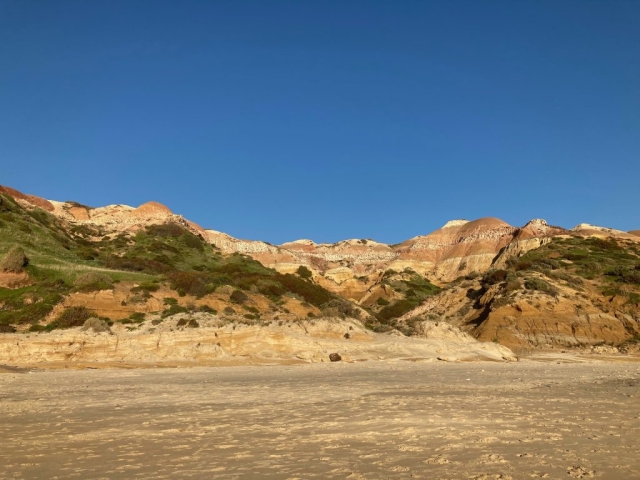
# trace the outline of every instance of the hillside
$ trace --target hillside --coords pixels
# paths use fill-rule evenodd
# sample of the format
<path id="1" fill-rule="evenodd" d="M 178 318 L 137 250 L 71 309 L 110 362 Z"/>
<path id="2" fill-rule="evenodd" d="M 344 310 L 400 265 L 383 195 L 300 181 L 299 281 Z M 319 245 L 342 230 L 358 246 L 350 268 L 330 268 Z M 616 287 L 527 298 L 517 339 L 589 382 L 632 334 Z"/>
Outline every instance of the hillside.
<path id="1" fill-rule="evenodd" d="M 51 330 L 79 326 L 91 316 L 133 325 L 142 323 L 148 314 L 160 314 L 164 317 L 187 311 L 201 311 L 223 315 L 227 318 L 251 323 L 260 322 L 265 315 L 271 320 L 293 320 L 325 314 L 361 316 L 360 309 L 299 275 L 279 273 L 246 256 L 235 254 L 226 255 L 205 241 L 191 224 L 157 207 L 133 209 L 133 219 L 120 213 L 126 208 L 112 209 L 110 215 L 97 214 L 100 221 L 92 223 L 74 223 L 69 217 L 88 208 L 67 203 L 48 210 L 43 202 L 31 209 L 33 198 L 25 200 L 5 193 L 0 195 L 0 328 L 2 332 Z M 21 259 L 13 269 L 5 265 L 17 253 Z"/>
<path id="2" fill-rule="evenodd" d="M 184 313 L 203 313 L 250 325 L 299 321 L 317 317 L 354 318 L 375 333 L 396 330 L 411 335 L 422 329 L 422 322 L 442 322 L 460 328 L 482 341 L 497 342 L 515 348 L 590 346 L 604 343 L 626 347 L 638 339 L 640 242 L 637 232 L 625 232 L 583 223 L 571 229 L 548 225 L 544 220 L 533 220 L 522 227 L 514 227 L 499 219 L 453 220 L 434 232 L 391 246 L 368 239 L 355 239 L 321 245 L 310 240 L 298 240 L 277 246 L 259 241 L 239 240 L 216 230 L 205 229 L 153 201 L 136 208 L 120 204 L 94 208 L 71 202 L 60 202 L 27 195 L 7 187 L 0 187 L 0 260 L 19 264 L 0 272 L 0 330 L 5 332 L 46 331 L 82 325 L 90 317 L 100 317 L 108 324 L 126 325 L 131 330 Z"/>
<path id="3" fill-rule="evenodd" d="M 640 243 L 625 238 L 605 237 L 560 236 L 538 248 L 508 259 L 502 268 L 488 270 L 483 274 L 472 274 L 459 278 L 440 293 L 396 321 L 400 328 L 410 330 L 412 322 L 421 318 L 440 319 L 459 327 L 483 341 L 494 341 L 512 348 L 595 346 L 606 344 L 626 349 L 635 348 L 640 338 Z"/>

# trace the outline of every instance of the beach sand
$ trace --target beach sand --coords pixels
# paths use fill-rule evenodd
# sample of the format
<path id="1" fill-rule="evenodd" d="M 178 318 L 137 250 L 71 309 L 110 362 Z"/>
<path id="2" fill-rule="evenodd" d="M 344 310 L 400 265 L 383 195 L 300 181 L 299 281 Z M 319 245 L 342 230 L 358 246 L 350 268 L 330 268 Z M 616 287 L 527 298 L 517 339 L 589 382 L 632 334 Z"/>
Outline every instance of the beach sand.
<path id="1" fill-rule="evenodd" d="M 286 479 L 327 478 L 374 479 L 394 478 L 459 479 L 597 478 L 604 479 L 640 479 L 640 363 L 557 354 L 507 363 L 489 362 L 460 363 L 396 361 L 293 365 L 145 369 L 57 370 L 5 369 L 0 376 L 0 478 L 80 479 L 181 478 L 199 479 L 270 478 Z"/>

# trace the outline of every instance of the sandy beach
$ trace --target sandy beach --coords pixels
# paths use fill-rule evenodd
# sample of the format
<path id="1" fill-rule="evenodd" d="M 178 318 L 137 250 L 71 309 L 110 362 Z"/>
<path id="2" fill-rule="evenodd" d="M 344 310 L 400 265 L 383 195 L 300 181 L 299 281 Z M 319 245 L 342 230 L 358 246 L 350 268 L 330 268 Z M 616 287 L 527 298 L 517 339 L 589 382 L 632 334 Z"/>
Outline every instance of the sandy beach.
<path id="1" fill-rule="evenodd" d="M 475 479 L 575 478 L 640 479 L 640 363 L 557 355 L 506 363 L 485 362 L 463 363 L 396 361 L 319 364 L 299 366 L 244 366 L 220 368 L 65 370 L 48 371 L 4 369 L 0 377 L 1 478 L 111 478 L 334 478 L 375 479 L 386 478 Z"/>

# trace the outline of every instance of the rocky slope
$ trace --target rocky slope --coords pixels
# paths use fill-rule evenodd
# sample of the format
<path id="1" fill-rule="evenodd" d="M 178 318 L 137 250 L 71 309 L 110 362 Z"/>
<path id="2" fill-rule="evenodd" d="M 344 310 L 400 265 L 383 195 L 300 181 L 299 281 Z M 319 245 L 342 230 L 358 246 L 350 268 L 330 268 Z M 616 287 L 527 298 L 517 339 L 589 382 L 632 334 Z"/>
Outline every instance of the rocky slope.
<path id="1" fill-rule="evenodd" d="M 422 318 L 440 319 L 461 328 L 482 341 L 495 341 L 514 349 L 543 348 L 594 347 L 606 344 L 628 350 L 640 340 L 640 246 L 636 241 L 598 238 L 559 237 L 521 256 L 511 258 L 502 269 L 489 270 L 482 276 L 471 275 L 451 284 L 443 290 L 400 318 L 398 322 L 408 328 L 414 320 Z"/>
<path id="2" fill-rule="evenodd" d="M 158 365 L 194 364 L 291 363 L 329 362 L 331 353 L 338 353 L 342 361 L 353 361 L 395 359 L 459 361 L 478 360 L 510 361 L 517 359 L 508 348 L 491 343 L 481 343 L 454 328 L 425 322 L 419 335 L 412 338 L 391 334 L 378 334 L 364 329 L 361 323 L 353 320 L 330 319 L 310 320 L 293 323 L 272 322 L 264 325 L 251 325 L 230 323 L 217 316 L 201 313 L 192 315 L 177 315 L 160 322 L 158 317 L 133 328 L 115 324 L 109 332 L 96 333 L 90 330 L 75 329 L 28 335 L 0 335 L 0 364 L 7 363 L 14 365 L 115 363 Z"/>
<path id="3" fill-rule="evenodd" d="M 133 232 L 150 225 L 173 221 L 183 224 L 225 253 L 238 253 L 248 255 L 266 266 L 284 273 L 294 273 L 302 264 L 312 270 L 316 282 L 345 297 L 360 300 L 371 286 L 375 285 L 385 270 L 402 270 L 409 268 L 437 282 L 448 282 L 471 272 L 482 272 L 492 266 L 499 267 L 510 257 L 520 255 L 533 248 L 538 248 L 554 236 L 573 235 L 637 239 L 639 231 L 625 232 L 583 223 L 570 230 L 548 225 L 544 220 L 534 219 L 522 227 L 514 227 L 499 219 L 486 217 L 472 221 L 452 220 L 434 232 L 407 240 L 397 245 L 388 245 L 368 239 L 352 239 L 330 244 L 318 244 L 310 240 L 298 240 L 275 246 L 262 241 L 237 239 L 225 233 L 203 228 L 179 215 L 172 213 L 170 209 L 158 202 L 149 202 L 136 208 L 124 205 L 114 205 L 97 208 L 88 207 L 71 202 L 58 202 L 23 194 L 7 187 L 0 187 L 23 204 L 44 208 L 73 224 L 99 227 L 101 234 L 111 235 L 126 232 Z"/>
<path id="4" fill-rule="evenodd" d="M 56 301 L 39 326 L 47 324 L 70 308 L 89 308 L 93 314 L 118 321 L 140 314 L 151 315 L 174 309 L 225 311 L 228 318 L 275 319 L 287 322 L 311 316 L 355 315 L 371 329 L 383 331 L 393 327 L 409 334 L 416 334 L 416 320 L 432 320 L 462 328 L 476 338 L 520 348 L 608 344 L 620 345 L 638 336 L 638 289 L 634 268 L 639 269 L 640 231 L 625 232 L 583 223 L 570 230 L 550 225 L 537 218 L 518 228 L 496 218 L 450 221 L 438 230 L 392 246 L 367 239 L 352 239 L 326 245 L 302 239 L 276 246 L 262 241 L 242 240 L 195 224 L 155 201 L 136 208 L 119 204 L 94 209 L 74 202 L 60 202 L 27 195 L 7 187 L 0 187 L 0 193 L 23 207 L 22 222 L 10 231 L 17 243 L 33 238 L 34 224 L 46 227 L 39 247 L 31 250 L 40 266 L 55 263 L 55 268 L 67 272 L 56 281 L 66 282 L 61 295 L 52 288 L 38 289 L 35 272 L 0 272 L 0 288 L 9 289 L 0 300 L 0 323 L 4 317 L 1 310 L 22 305 L 24 311 L 40 312 L 39 302 Z M 108 288 L 88 291 L 67 287 L 81 272 L 102 272 L 118 280 Z M 485 278 L 497 270 L 509 276 L 493 283 Z M 327 291 L 359 304 L 339 303 Z M 231 298 L 238 289 L 244 294 L 241 301 Z M 26 288 L 20 299 L 9 292 Z M 525 264 L 532 258 L 534 270 Z M 0 240 L 0 255 L 5 248 Z"/>

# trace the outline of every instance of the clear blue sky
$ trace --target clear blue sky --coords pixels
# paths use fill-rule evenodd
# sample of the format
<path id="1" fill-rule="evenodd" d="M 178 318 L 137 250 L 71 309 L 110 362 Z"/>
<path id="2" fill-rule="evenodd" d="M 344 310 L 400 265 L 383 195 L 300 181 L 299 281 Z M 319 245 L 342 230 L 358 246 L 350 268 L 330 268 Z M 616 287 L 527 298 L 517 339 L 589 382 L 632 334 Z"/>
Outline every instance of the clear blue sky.
<path id="1" fill-rule="evenodd" d="M 517 226 L 536 216 L 569 228 L 583 221 L 627 230 L 640 228 L 640 1 L 261 1 L 57 1 L 0 0 L 0 183 L 49 198 L 76 201 L 95 206 L 116 203 L 135 205 L 154 199 L 204 226 L 237 236 L 279 243 L 303 237 L 328 242 L 348 238 L 369 238 L 391 243 L 432 231 L 450 219 L 495 216 Z"/>

